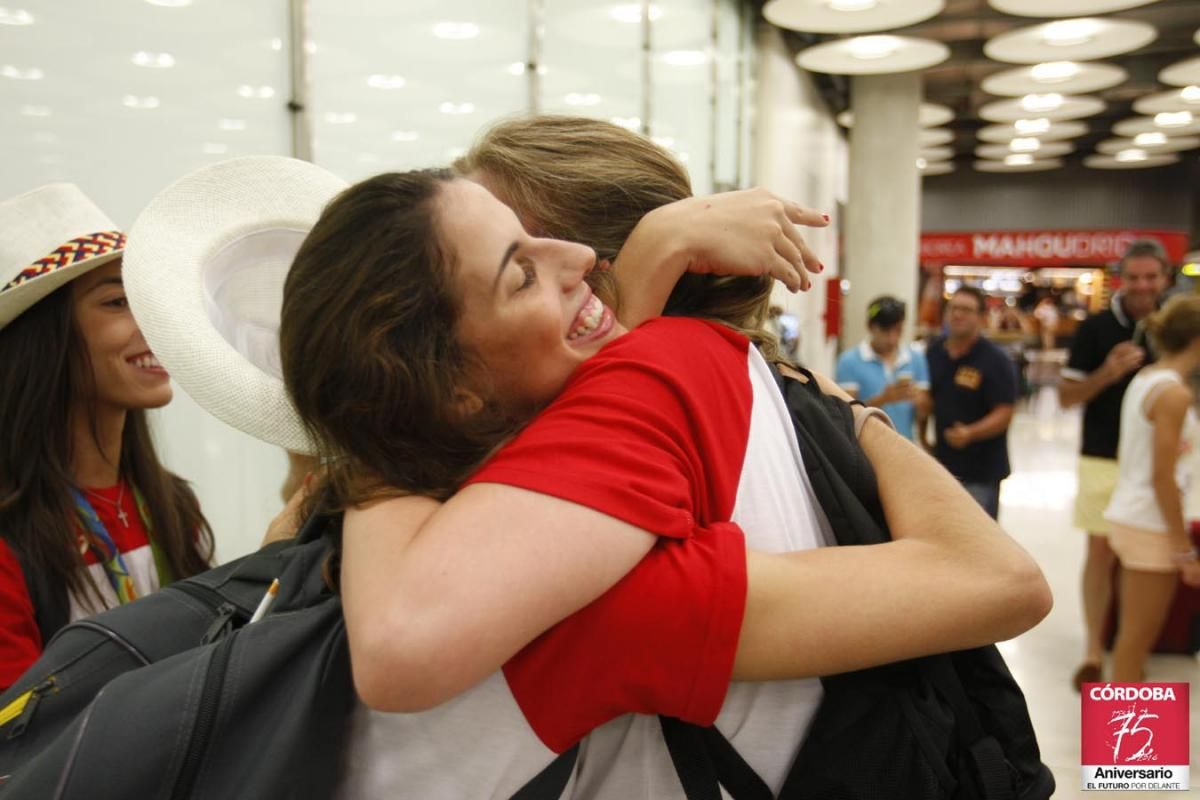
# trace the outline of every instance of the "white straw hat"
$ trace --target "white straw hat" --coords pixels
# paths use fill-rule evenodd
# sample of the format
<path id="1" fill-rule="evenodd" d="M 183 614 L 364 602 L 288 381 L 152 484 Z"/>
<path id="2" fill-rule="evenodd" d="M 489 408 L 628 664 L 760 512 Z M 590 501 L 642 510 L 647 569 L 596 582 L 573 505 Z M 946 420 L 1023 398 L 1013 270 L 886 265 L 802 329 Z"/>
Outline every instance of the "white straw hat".
<path id="1" fill-rule="evenodd" d="M 39 188 L 0 203 L 0 329 L 5 326 L 57 288 L 95 268 L 121 256 L 126 241 L 125 236 L 109 218 L 95 206 L 77 186 L 59 182 Z"/>
<path id="2" fill-rule="evenodd" d="M 315 449 L 288 397 L 282 379 L 278 341 L 278 331 L 284 281 L 298 248 L 327 203 L 348 184 L 338 177 L 307 162 L 281 157 L 238 158 L 210 165 L 186 175 L 156 196 L 133 224 L 123 266 L 124 283 L 132 311 L 149 346 L 181 387 L 201 406 L 221 420 L 260 439 L 299 453 L 312 453 Z"/>

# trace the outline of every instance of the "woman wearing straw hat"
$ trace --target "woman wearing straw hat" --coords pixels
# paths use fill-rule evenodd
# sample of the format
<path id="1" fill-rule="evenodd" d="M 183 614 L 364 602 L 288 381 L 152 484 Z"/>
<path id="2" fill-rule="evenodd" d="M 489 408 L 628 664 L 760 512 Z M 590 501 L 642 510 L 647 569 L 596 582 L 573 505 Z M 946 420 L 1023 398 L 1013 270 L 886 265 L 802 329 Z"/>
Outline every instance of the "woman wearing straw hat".
<path id="1" fill-rule="evenodd" d="M 165 406 L 173 396 L 169 378 L 142 337 L 126 302 L 121 269 L 126 236 L 73 184 L 52 184 L 0 203 L 0 415 L 6 426 L 0 439 L 0 689 L 8 686 L 38 657 L 48 637 L 66 622 L 135 599 L 170 581 L 208 569 L 213 541 L 209 527 L 188 484 L 162 466 L 154 449 L 145 410 Z"/>

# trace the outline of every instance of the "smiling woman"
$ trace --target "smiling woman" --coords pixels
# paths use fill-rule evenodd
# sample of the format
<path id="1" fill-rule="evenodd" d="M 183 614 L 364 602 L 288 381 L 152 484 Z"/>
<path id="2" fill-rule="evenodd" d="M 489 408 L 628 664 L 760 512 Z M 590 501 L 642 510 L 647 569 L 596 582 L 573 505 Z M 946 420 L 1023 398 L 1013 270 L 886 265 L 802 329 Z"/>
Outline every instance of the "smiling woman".
<path id="1" fill-rule="evenodd" d="M 75 186 L 56 183 L 0 204 L 0 327 L 0 417 L 6 426 L 0 440 L 0 688 L 8 688 L 37 657 L 50 636 L 67 622 L 151 592 L 163 584 L 207 569 L 213 538 L 188 485 L 160 466 L 144 411 L 166 405 L 173 397 L 169 378 L 147 346 L 129 310 L 120 274 L 125 237 Z"/>

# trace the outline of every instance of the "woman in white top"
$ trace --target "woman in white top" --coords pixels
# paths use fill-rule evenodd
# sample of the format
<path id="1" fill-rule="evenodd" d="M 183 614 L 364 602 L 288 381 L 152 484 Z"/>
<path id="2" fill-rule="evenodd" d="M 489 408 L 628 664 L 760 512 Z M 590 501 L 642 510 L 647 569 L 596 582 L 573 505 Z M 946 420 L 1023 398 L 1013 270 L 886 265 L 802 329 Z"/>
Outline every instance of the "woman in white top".
<path id="1" fill-rule="evenodd" d="M 1165 621 L 1180 576 L 1187 585 L 1200 586 L 1200 561 L 1184 524 L 1183 493 L 1189 478 L 1186 462 L 1181 456 L 1187 452 L 1197 424 L 1193 395 L 1185 378 L 1200 366 L 1200 296 L 1176 296 L 1145 322 L 1160 356 L 1156 363 L 1141 370 L 1130 384 L 1123 398 L 1118 451 L 1119 479 L 1105 516 L 1112 526 L 1109 540 L 1122 566 L 1118 633 L 1114 648 L 1112 681 L 1135 682 L 1143 680 L 1144 662 Z"/>

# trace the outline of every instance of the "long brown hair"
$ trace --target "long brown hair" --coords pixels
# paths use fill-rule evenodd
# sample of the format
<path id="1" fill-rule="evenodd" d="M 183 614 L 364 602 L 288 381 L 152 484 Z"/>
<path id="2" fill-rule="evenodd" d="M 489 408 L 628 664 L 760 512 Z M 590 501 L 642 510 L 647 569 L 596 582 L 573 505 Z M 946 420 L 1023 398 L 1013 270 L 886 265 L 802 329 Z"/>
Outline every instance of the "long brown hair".
<path id="1" fill-rule="evenodd" d="M 514 209 L 532 233 L 593 246 L 599 257 L 614 260 L 614 269 L 622 268 L 616 256 L 638 222 L 652 210 L 693 195 L 686 169 L 665 150 L 646 137 L 606 121 L 574 116 L 544 115 L 505 120 L 487 131 L 454 166 L 460 174 L 482 180 L 497 197 Z M 749 337 L 770 360 L 779 360 L 778 343 L 764 328 L 773 282 L 769 277 L 729 277 L 687 274 L 679 281 L 669 298 L 663 314 L 704 318 L 727 325 Z M 619 309 L 620 303 L 611 275 L 594 271 L 587 279 L 606 304 Z"/>
<path id="2" fill-rule="evenodd" d="M 511 430 L 512 422 L 490 412 L 467 413 L 460 407 L 458 390 L 475 365 L 458 340 L 459 299 L 453 287 L 454 265 L 442 244 L 436 216 L 438 189 L 456 177 L 446 170 L 382 174 L 346 189 L 326 207 L 296 256 L 285 282 L 280 327 L 280 352 L 285 385 L 298 412 L 319 447 L 326 468 L 329 496 L 323 501 L 326 508 L 338 509 L 384 493 L 416 493 L 445 499 Z"/>
<path id="3" fill-rule="evenodd" d="M 71 415 L 74 400 L 95 395 L 92 366 L 74 318 L 70 283 L 47 296 L 0 331 L 0 417 L 6 429 L 0 440 L 0 535 L 25 561 L 27 568 L 66 588 L 76 599 L 100 609 L 96 586 L 90 581 L 76 543 L 77 520 L 70 488 L 76 483 L 70 467 L 73 454 Z M 144 410 L 127 411 L 118 473 L 142 493 L 150 514 L 151 536 L 162 553 L 172 578 L 186 577 L 208 569 L 213 547 L 212 533 L 189 486 L 159 463 Z"/>

